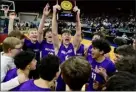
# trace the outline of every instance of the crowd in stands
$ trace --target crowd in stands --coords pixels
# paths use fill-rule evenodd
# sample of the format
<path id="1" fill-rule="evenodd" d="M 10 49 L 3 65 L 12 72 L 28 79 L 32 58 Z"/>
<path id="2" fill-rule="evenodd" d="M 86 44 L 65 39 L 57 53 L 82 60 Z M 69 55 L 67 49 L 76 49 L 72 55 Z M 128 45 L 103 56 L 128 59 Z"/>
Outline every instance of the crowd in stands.
<path id="1" fill-rule="evenodd" d="M 131 33 L 136 33 L 136 17 L 133 15 L 129 14 L 126 18 L 126 16 L 114 16 L 110 15 L 96 16 L 88 17 L 90 16 L 82 16 L 81 18 L 82 28 L 84 31 L 88 31 L 93 33 L 97 31 L 103 31 L 107 34 L 106 35 L 114 36 L 118 36 L 118 32 Z M 19 28 L 21 30 L 25 30 L 27 27 L 32 28 L 38 28 L 38 27 L 40 23 L 40 21 L 36 20 L 32 20 L 34 21 L 29 22 L 31 21 L 20 22 L 22 23 L 18 22 L 17 22 L 13 25 Z M 60 29 L 66 28 L 69 29 L 75 29 L 75 23 L 64 21 L 62 22 L 60 22 L 59 25 Z M 45 21 L 45 25 L 51 25 L 51 17 L 49 17 L 49 21 Z M 5 22 L 5 26 L 7 27 L 7 25 Z M 84 15 L 83 13 L 82 15 Z"/>
<path id="2" fill-rule="evenodd" d="M 76 12 L 75 32 L 76 32 L 71 42 L 71 30 L 62 28 L 61 39 L 59 37 L 58 30 L 57 11 L 61 9 L 59 5 L 53 5 L 53 11 L 51 25 L 44 29 L 45 25 L 45 21 L 50 13 L 50 8 L 49 10 L 50 5 L 47 3 L 43 10 L 42 18 L 41 19 L 39 25 L 34 25 L 36 24 L 30 23 L 30 24 L 26 22 L 22 24 L 17 24 L 14 26 L 15 17 L 16 17 L 14 13 L 9 14 L 9 21 L 7 31 L 8 35 L 2 43 L 1 61 L 1 90 L 4 91 L 82 91 L 80 90 L 89 91 L 136 91 L 136 38 L 133 37 L 132 44 L 123 43 L 118 45 L 114 50 L 115 58 L 113 62 L 109 55 L 111 48 L 110 44 L 107 40 L 103 31 L 104 29 L 109 28 L 109 29 L 114 28 L 129 28 L 130 24 L 132 28 L 131 33 L 135 28 L 135 19 L 133 18 L 128 20 L 124 22 L 118 19 L 114 18 L 107 18 L 109 17 L 104 18 L 98 17 L 90 20 L 86 19 L 81 21 L 80 16 L 80 10 L 77 5 L 73 9 L 74 12 Z M 92 39 L 92 44 L 87 47 L 86 44 L 82 44 L 81 42 L 83 38 L 82 26 L 82 22 L 86 22 L 95 28 L 104 27 L 101 31 L 94 32 Z M 28 32 L 28 37 L 24 36 L 21 32 L 19 26 L 25 28 Z"/>

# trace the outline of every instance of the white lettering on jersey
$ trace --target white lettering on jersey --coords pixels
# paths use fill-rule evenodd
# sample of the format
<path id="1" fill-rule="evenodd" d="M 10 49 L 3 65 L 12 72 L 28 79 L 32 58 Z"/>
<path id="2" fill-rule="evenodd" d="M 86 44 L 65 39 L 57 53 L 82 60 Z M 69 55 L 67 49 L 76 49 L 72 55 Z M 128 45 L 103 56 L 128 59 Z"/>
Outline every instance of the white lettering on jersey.
<path id="1" fill-rule="evenodd" d="M 50 51 L 54 52 L 54 50 L 53 49 L 45 48 L 46 51 Z"/>
<path id="2" fill-rule="evenodd" d="M 72 49 L 68 50 L 67 52 L 63 50 L 60 52 L 63 54 L 68 54 L 72 52 Z"/>

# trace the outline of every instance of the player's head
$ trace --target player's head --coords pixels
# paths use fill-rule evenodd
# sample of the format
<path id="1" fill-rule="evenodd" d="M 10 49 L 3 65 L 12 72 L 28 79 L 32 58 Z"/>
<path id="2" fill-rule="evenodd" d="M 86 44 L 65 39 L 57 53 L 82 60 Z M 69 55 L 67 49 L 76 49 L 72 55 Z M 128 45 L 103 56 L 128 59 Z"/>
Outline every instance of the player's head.
<path id="1" fill-rule="evenodd" d="M 79 91 L 81 90 L 83 85 L 88 81 L 91 74 L 91 67 L 89 63 L 83 58 L 82 57 L 78 57 L 74 56 L 75 57 L 72 57 L 65 61 L 61 66 L 61 71 L 62 77 L 65 83 L 68 85 L 71 90 L 75 91 Z"/>
<path id="2" fill-rule="evenodd" d="M 30 40 L 35 41 L 37 41 L 38 33 L 36 28 L 32 28 L 34 29 L 29 29 L 29 36 Z"/>
<path id="3" fill-rule="evenodd" d="M 122 58 L 115 63 L 116 69 L 119 71 L 125 71 L 129 72 L 133 74 L 136 74 L 136 54 L 134 53 L 135 54 L 131 56 L 131 55 L 126 56 Z"/>
<path id="4" fill-rule="evenodd" d="M 135 51 L 134 50 L 132 46 L 130 45 L 123 45 L 118 47 L 117 47 L 114 52 L 115 53 L 115 57 L 114 61 L 117 62 L 117 60 L 118 60 L 128 55 L 133 55 Z"/>
<path id="5" fill-rule="evenodd" d="M 8 53 L 11 57 L 13 57 L 21 51 L 22 51 L 22 44 L 21 40 L 17 39 L 19 38 L 11 37 L 7 37 L 3 42 L 2 46 L 3 48 L 4 53 Z"/>
<path id="6" fill-rule="evenodd" d="M 109 53 L 111 49 L 109 44 L 106 40 L 102 39 L 95 39 L 97 40 L 93 40 L 92 43 L 92 50 L 91 48 L 92 54 L 92 58 L 96 58 L 95 59 L 101 56 L 104 56 L 104 54 Z"/>
<path id="7" fill-rule="evenodd" d="M 59 69 L 60 59 L 56 56 L 52 55 L 48 55 L 42 59 L 41 62 L 40 66 L 38 67 L 40 78 L 41 78 L 47 81 L 51 81 L 55 79 L 57 79 L 57 78 L 59 75 Z"/>
<path id="8" fill-rule="evenodd" d="M 71 31 L 69 30 L 63 30 L 62 33 L 62 38 L 63 44 L 68 45 L 70 43 L 71 39 Z"/>
<path id="9" fill-rule="evenodd" d="M 112 77 L 110 77 L 106 84 L 106 91 L 136 91 L 136 76 L 131 74 L 127 72 L 119 72 L 115 73 Z"/>
<path id="10" fill-rule="evenodd" d="M 43 37 L 45 38 L 47 42 L 52 42 L 52 29 L 48 28 L 46 29 L 45 29 Z"/>
<path id="11" fill-rule="evenodd" d="M 25 51 L 21 51 L 21 52 L 17 54 L 14 58 L 14 62 L 17 68 L 23 70 L 35 70 L 36 68 L 36 62 L 37 62 L 35 58 L 35 54 L 33 52 Z"/>
<path id="12" fill-rule="evenodd" d="M 11 31 L 8 35 L 8 37 L 15 37 L 21 40 L 25 38 L 25 36 L 18 30 L 15 30 Z"/>
<path id="13" fill-rule="evenodd" d="M 100 31 L 96 32 L 95 32 L 92 38 L 92 40 L 100 39 L 104 39 L 105 37 L 105 35 Z"/>

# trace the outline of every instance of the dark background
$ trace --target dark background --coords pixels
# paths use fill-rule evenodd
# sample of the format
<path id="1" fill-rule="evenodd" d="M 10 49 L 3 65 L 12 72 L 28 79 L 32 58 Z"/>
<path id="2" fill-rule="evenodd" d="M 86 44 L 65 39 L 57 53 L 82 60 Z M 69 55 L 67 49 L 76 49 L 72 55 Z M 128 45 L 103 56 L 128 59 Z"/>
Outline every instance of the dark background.
<path id="1" fill-rule="evenodd" d="M 121 13 L 128 14 L 132 13 L 135 14 L 136 9 L 135 11 L 136 5 L 135 7 L 136 1 L 134 0 L 129 0 L 125 1 L 121 0 L 105 0 L 107 1 L 99 0 L 78 0 L 77 2 L 77 6 L 82 10 L 80 11 L 86 15 L 93 14 L 93 13 L 97 13 L 102 14 L 103 12 L 107 14 L 116 14 Z M 49 3 L 51 7 L 52 10 L 52 6 L 56 4 L 56 1 L 55 0 L 51 0 L 47 1 L 48 0 L 43 1 L 33 0 L 34 1 L 30 0 L 32 1 L 28 0 L 28 1 L 26 0 L 22 1 L 18 0 L 20 1 L 15 0 L 16 10 L 16 12 L 42 12 L 43 9 L 47 2 L 49 2 Z M 120 10 L 116 9 L 118 8 L 122 9 Z"/>

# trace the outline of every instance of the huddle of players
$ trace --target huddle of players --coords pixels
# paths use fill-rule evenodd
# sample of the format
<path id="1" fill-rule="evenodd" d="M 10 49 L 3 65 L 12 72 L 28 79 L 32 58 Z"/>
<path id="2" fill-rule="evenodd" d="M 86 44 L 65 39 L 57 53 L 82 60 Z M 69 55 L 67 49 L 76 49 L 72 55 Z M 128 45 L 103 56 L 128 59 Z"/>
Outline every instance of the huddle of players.
<path id="1" fill-rule="evenodd" d="M 134 75 L 131 75 L 136 73 L 136 53 L 132 46 L 127 45 L 123 47 L 118 47 L 115 51 L 116 55 L 115 64 L 111 61 L 109 57 L 107 57 L 107 53 L 109 53 L 111 49 L 109 43 L 105 40 L 103 35 L 99 32 L 94 35 L 92 41 L 92 45 L 89 46 L 88 49 L 81 43 L 82 38 L 81 34 L 80 11 L 78 7 L 74 7 L 73 11 L 77 12 L 76 33 L 73 39 L 73 41 L 71 44 L 71 33 L 67 30 L 63 30 L 62 35 L 62 40 L 61 42 L 58 36 L 56 12 L 61 9 L 59 5 L 53 6 L 52 30 L 50 29 L 43 31 L 44 26 L 44 22 L 47 16 L 50 12 L 49 8 L 49 4 L 47 4 L 43 11 L 43 14 L 38 31 L 29 31 L 29 38 L 31 39 L 26 39 L 26 38 L 21 41 L 17 38 L 21 39 L 19 31 L 12 31 L 8 34 L 11 36 L 6 38 L 3 43 L 3 49 L 4 53 L 1 60 L 2 64 L 6 62 L 4 55 L 10 57 L 14 58 L 14 61 L 9 63 L 5 66 L 1 66 L 1 68 L 7 67 L 10 69 L 0 73 L 4 76 L 1 77 L 1 87 L 3 90 L 22 91 L 50 91 L 51 87 L 55 80 L 57 81 L 55 91 L 66 91 L 66 83 L 70 90 L 77 91 L 81 90 L 84 84 L 86 84 L 85 90 L 89 91 L 100 90 L 116 91 L 123 90 L 121 91 L 128 90 L 136 90 L 136 79 Z M 29 74 L 31 71 L 36 69 L 39 74 L 38 78 L 30 77 Z M 21 50 L 22 46 L 23 41 L 23 47 L 24 51 Z M 82 57 L 79 56 L 86 56 L 86 59 Z M 42 60 L 38 59 L 42 56 Z M 11 86 L 10 82 L 14 83 Z M 14 26 L 11 23 L 10 26 Z M 29 52 L 29 50 L 32 51 L 33 52 Z"/>

